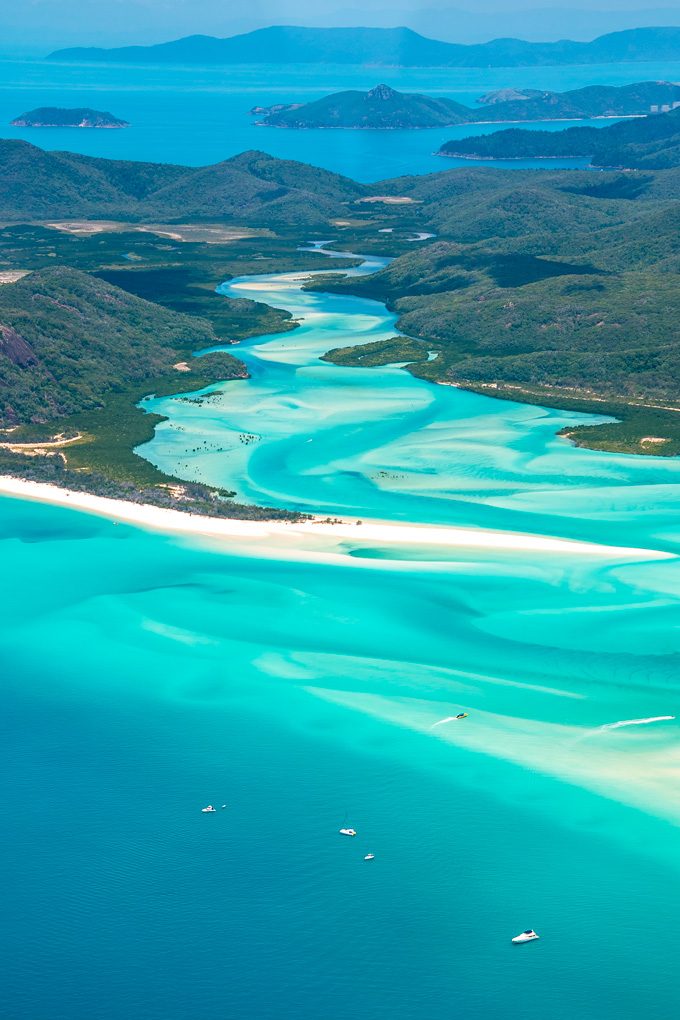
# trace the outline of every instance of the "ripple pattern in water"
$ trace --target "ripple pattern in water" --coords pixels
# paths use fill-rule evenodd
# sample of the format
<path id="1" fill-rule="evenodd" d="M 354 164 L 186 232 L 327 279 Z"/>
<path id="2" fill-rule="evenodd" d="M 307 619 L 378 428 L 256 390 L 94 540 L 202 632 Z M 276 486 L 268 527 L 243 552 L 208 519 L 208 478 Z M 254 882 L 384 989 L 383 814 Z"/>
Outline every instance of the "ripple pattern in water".
<path id="1" fill-rule="evenodd" d="M 174 398 L 150 403 L 170 417 L 144 452 L 156 463 L 238 489 L 241 497 L 318 510 L 558 534 L 611 545 L 565 552 L 382 546 L 356 535 L 335 558 L 282 556 L 244 541 L 223 544 L 152 534 L 65 509 L 0 500 L 2 743 L 3 1013 L 43 1020 L 239 1020 L 276 1017 L 339 1020 L 350 1010 L 376 1020 L 524 1017 L 534 1020 L 633 1020 L 643 1011 L 661 1020 L 676 1020 L 680 835 L 679 560 L 672 553 L 677 539 L 677 463 L 601 455 L 573 449 L 553 434 L 570 415 L 425 385 L 399 370 L 341 370 L 317 361 L 329 347 L 392 334 L 394 320 L 376 303 L 302 294 L 294 278 L 234 281 L 229 293 L 259 292 L 307 317 L 296 334 L 255 340 L 243 349 L 253 376 L 196 405 Z M 542 941 L 514 948 L 509 938 L 531 925 Z M 337 835 L 343 823 L 358 828 L 356 840 Z M 228 805 L 211 816 L 199 811 L 208 802 Z"/>

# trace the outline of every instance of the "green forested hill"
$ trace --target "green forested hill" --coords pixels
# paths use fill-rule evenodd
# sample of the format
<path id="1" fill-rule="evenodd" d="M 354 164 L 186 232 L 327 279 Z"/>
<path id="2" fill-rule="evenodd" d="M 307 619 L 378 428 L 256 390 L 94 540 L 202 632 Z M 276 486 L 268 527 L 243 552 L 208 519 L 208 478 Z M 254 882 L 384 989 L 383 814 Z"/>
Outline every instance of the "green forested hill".
<path id="1" fill-rule="evenodd" d="M 455 125 L 473 120 L 475 111 L 451 100 L 398 92 L 386 85 L 381 84 L 366 92 L 354 90 L 337 93 L 292 109 L 286 109 L 268 114 L 259 122 L 266 126 L 284 128 L 332 128 L 385 130 L 390 129 L 428 128 Z"/>
<path id="2" fill-rule="evenodd" d="M 488 159 L 541 158 L 588 158 L 594 166 L 648 169 L 665 169 L 680 166 L 680 109 L 669 112 L 617 123 L 604 128 L 574 127 L 559 131 L 538 131 L 513 128 L 486 135 L 447 142 L 441 148 L 440 155 Z"/>
<path id="3" fill-rule="evenodd" d="M 104 160 L 70 153 L 50 153 L 26 142 L 15 140 L 0 140 L 0 219 L 12 222 L 24 220 L 79 217 L 88 218 L 138 218 L 137 208 L 148 194 L 183 176 L 187 169 L 167 165 Z"/>
<path id="4" fill-rule="evenodd" d="M 322 224 L 342 208 L 343 203 L 364 193 L 363 186 L 334 173 L 294 162 L 281 160 L 256 152 L 245 153 L 215 165 L 202 168 L 105 160 L 68 153 L 49 153 L 22 141 L 0 140 L 0 219 L 9 222 L 73 218 L 184 221 L 232 221 L 267 225 Z"/>
<path id="5" fill-rule="evenodd" d="M 384 300 L 399 315 L 398 326 L 408 336 L 424 341 L 417 357 L 411 341 L 388 342 L 391 360 L 414 360 L 412 371 L 433 380 L 451 382 L 509 398 L 596 411 L 608 410 L 624 419 L 623 425 L 579 430 L 579 443 L 649 453 L 642 441 L 650 435 L 668 440 L 653 446 L 657 453 L 680 454 L 680 415 L 670 408 L 680 407 L 680 293 L 678 237 L 680 201 L 675 177 L 653 174 L 488 171 L 476 169 L 382 183 L 378 189 L 411 197 L 411 214 L 438 231 L 439 238 L 398 258 L 375 275 L 310 285 Z M 329 355 L 340 364 L 363 364 L 359 348 Z M 380 363 L 381 351 L 372 346 L 366 364 Z M 430 361 L 423 355 L 428 349 L 437 355 Z"/>
<path id="6" fill-rule="evenodd" d="M 653 81 L 642 81 L 622 86 L 592 85 L 562 92 L 544 91 L 525 98 L 493 103 L 485 107 L 477 119 L 485 121 L 530 121 L 608 117 L 625 117 L 647 115 L 653 106 L 671 105 L 680 100 L 680 85 L 673 82 Z"/>
<path id="7" fill-rule="evenodd" d="M 205 320 L 176 314 L 81 272 L 63 266 L 34 272 L 16 283 L 0 287 L 0 427 L 24 423 L 44 422 L 101 406 L 108 392 L 124 390 L 172 372 L 172 366 L 195 348 L 218 342 L 211 325 Z M 223 376 L 242 374 L 242 365 L 228 355 L 221 355 Z M 182 378 L 177 372 L 178 388 Z"/>
<path id="8" fill-rule="evenodd" d="M 596 85 L 562 92 L 537 91 L 529 97 L 495 102 L 475 107 L 467 107 L 450 99 L 398 92 L 383 83 L 367 92 L 352 90 L 333 94 L 311 102 L 279 106 L 262 111 L 258 124 L 271 127 L 299 129 L 326 128 L 365 129 L 395 129 L 428 128 L 469 123 L 562 120 L 602 117 L 626 117 L 647 115 L 652 106 L 670 106 L 680 100 L 680 85 L 670 82 L 651 81 L 619 86 Z"/>

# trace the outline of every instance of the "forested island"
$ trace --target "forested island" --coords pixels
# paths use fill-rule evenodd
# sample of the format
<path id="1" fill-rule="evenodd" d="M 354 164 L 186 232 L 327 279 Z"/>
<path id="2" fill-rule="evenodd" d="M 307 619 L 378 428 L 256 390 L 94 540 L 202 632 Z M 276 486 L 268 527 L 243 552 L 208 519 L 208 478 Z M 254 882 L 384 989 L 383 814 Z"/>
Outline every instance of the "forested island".
<path id="1" fill-rule="evenodd" d="M 625 172 L 507 171 L 478 167 L 365 184 L 317 168 L 252 152 L 203 168 L 111 161 L 38 149 L 22 141 L 0 142 L 0 272 L 29 274 L 0 288 L 0 426 L 6 430 L 0 458 L 2 471 L 133 499 L 232 515 L 267 513 L 235 502 L 216 489 L 192 487 L 162 473 L 133 452 L 159 421 L 136 406 L 149 393 L 194 392 L 211 383 L 244 377 L 237 348 L 205 358 L 192 358 L 196 349 L 296 327 L 289 314 L 249 300 L 230 300 L 215 294 L 216 285 L 230 276 L 307 269 L 310 287 L 359 294 L 386 302 L 397 314 L 401 335 L 386 342 L 328 354 L 339 363 L 368 365 L 404 360 L 418 376 L 516 400 L 614 415 L 621 423 L 569 429 L 572 440 L 595 448 L 667 455 L 680 454 L 680 328 L 676 311 L 679 301 L 680 159 L 666 169 Z M 312 277 L 316 269 L 329 269 L 323 256 L 300 247 L 319 236 L 339 250 L 378 252 L 396 257 L 383 271 L 367 277 Z M 186 224 L 235 225 L 248 236 L 213 244 L 182 239 Z M 678 123 L 678 113 L 649 118 L 656 130 Z M 78 225 L 104 219 L 114 222 L 80 234 Z M 414 236 L 438 235 L 414 247 Z M 646 124 L 642 120 L 602 130 Z"/>
<path id="2" fill-rule="evenodd" d="M 211 65 L 249 64 L 324 63 L 414 67 L 510 67 L 676 60 L 680 59 L 680 27 L 639 28 L 607 34 L 588 42 L 565 40 L 554 42 L 530 42 L 509 38 L 471 45 L 451 43 L 427 38 L 408 28 L 311 28 L 291 26 L 273 26 L 226 38 L 195 35 L 155 45 L 110 48 L 82 47 L 57 50 L 49 56 L 51 60 L 122 63 L 166 63 Z"/>
<path id="3" fill-rule="evenodd" d="M 587 158 L 593 166 L 659 170 L 680 165 L 680 108 L 667 113 L 651 115 L 628 122 L 621 122 L 604 128 L 574 127 L 559 131 L 546 131 L 511 129 L 477 137 L 448 141 L 440 150 L 440 155 L 476 159 Z"/>
<path id="4" fill-rule="evenodd" d="M 250 112 L 260 116 L 259 126 L 297 129 L 330 128 L 385 130 L 389 129 L 430 128 L 463 124 L 641 116 L 680 105 L 680 85 L 668 82 L 642 82 L 625 86 L 592 86 L 561 92 L 531 90 L 524 93 L 506 89 L 480 98 L 480 107 L 472 108 L 448 99 L 399 92 L 382 83 L 367 92 L 351 90 L 338 93 L 307 103 L 278 104 L 268 108 L 256 108 Z"/>
<path id="5" fill-rule="evenodd" d="M 20 127 L 45 128 L 76 128 L 99 129 L 121 129 L 129 126 L 128 122 L 120 119 L 107 112 L 98 111 L 88 108 L 76 108 L 72 109 L 53 107 L 40 107 L 22 114 L 11 121 L 11 126 Z"/>
<path id="6" fill-rule="evenodd" d="M 268 111 L 258 124 L 271 127 L 304 129 L 313 128 L 334 128 L 388 130 L 438 127 L 455 125 L 467 122 L 469 112 L 467 108 L 449 99 L 431 97 L 423 95 L 401 93 L 384 84 L 379 84 L 367 92 L 353 91 L 341 92 L 307 104 L 296 104 Z"/>

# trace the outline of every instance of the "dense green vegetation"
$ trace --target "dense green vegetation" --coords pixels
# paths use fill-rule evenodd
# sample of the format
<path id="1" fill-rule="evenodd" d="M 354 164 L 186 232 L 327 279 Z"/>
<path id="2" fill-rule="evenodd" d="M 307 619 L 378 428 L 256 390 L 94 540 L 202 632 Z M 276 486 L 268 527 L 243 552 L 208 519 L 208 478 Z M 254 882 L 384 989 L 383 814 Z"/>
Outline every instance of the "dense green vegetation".
<path id="1" fill-rule="evenodd" d="M 477 108 L 467 107 L 448 99 L 401 93 L 385 85 L 379 85 L 367 92 L 349 91 L 338 93 L 304 104 L 280 105 L 265 112 L 259 124 L 282 128 L 349 128 L 392 129 L 427 128 L 468 123 L 532 121 L 600 117 L 619 117 L 647 115 L 651 106 L 671 105 L 680 100 L 680 85 L 668 82 L 641 82 L 624 86 L 591 86 L 562 92 L 532 92 L 528 97 L 496 102 Z"/>
<path id="2" fill-rule="evenodd" d="M 490 159 L 563 158 L 589 158 L 593 166 L 660 170 L 680 166 L 680 108 L 670 112 L 618 123 L 605 128 L 575 127 L 553 132 L 517 129 L 510 129 L 483 136 L 446 142 L 440 150 L 440 155 Z"/>
<path id="3" fill-rule="evenodd" d="M 106 219 L 153 223 L 236 222 L 241 224 L 302 231 L 326 225 L 349 202 L 365 194 L 365 187 L 337 174 L 255 152 L 245 153 L 213 166 L 198 168 L 114 161 L 67 153 L 49 153 L 20 140 L 0 140 L 0 221 Z"/>
<path id="4" fill-rule="evenodd" d="M 120 483 L 157 484 L 151 468 L 130 452 L 154 424 L 133 408 L 138 399 L 158 386 L 189 390 L 229 376 L 223 368 L 198 367 L 188 357 L 194 347 L 295 326 L 287 314 L 253 302 L 234 302 L 215 296 L 215 285 L 233 275 L 330 266 L 318 254 L 297 250 L 302 242 L 320 236 L 338 250 L 371 251 L 397 256 L 388 267 L 371 277 L 323 277 L 309 286 L 378 298 L 395 310 L 407 338 L 330 353 L 336 363 L 369 366 L 407 360 L 421 376 L 519 399 L 617 414 L 624 424 L 574 432 L 577 442 L 645 452 L 676 453 L 680 340 L 678 267 L 679 168 L 631 172 L 502 171 L 478 167 L 362 185 L 323 171 L 253 153 L 202 170 L 121 163 L 44 153 L 29 146 L 11 152 L 14 168 L 0 167 L 19 207 L 64 203 L 70 187 L 97 207 L 97 194 L 134 205 L 137 220 L 149 216 L 146 231 L 122 225 L 112 232 L 79 236 L 33 224 L 0 228 L 0 270 L 37 270 L 23 281 L 0 289 L 0 318 L 8 377 L 20 398 L 7 420 L 34 422 L 62 414 L 62 427 L 87 435 L 62 454 L 72 463 L 113 472 Z M 66 348 L 75 301 L 68 293 L 47 305 L 39 293 L 26 305 L 26 296 L 52 278 L 55 263 L 97 274 L 87 286 L 116 285 L 108 292 L 96 292 L 93 307 L 74 319 L 77 358 Z M 159 236 L 151 224 L 178 222 L 181 202 L 185 209 L 212 210 L 202 223 L 229 225 L 234 234 L 250 223 L 249 237 L 212 244 Z M 672 114 L 603 129 L 599 134 L 647 125 L 643 130 L 663 133 L 678 117 Z M 53 343 L 57 383 L 47 395 L 44 353 Z M 24 323 L 38 308 L 50 313 L 36 324 L 44 332 L 34 337 Z M 112 363 L 103 365 L 97 339 L 113 337 Z M 147 352 L 149 324 L 158 314 L 160 345 Z M 188 359 L 192 376 L 181 376 L 170 366 Z M 438 236 L 433 240 L 414 240 L 428 230 Z M 116 447 L 116 422 L 123 439 Z"/>
<path id="5" fill-rule="evenodd" d="M 22 114 L 10 122 L 12 126 L 27 127 L 56 127 L 79 128 L 125 128 L 129 124 L 107 112 L 97 111 L 90 108 L 78 108 L 70 109 L 54 107 L 40 107 Z"/>
<path id="6" fill-rule="evenodd" d="M 0 287 L 0 426 L 51 420 L 101 406 L 104 394 L 169 372 L 174 364 L 185 359 L 192 349 L 219 342 L 211 324 L 202 319 L 178 315 L 73 269 L 58 267 L 36 271 L 13 285 Z M 224 354 L 217 379 L 244 374 L 240 362 Z"/>
<path id="7" fill-rule="evenodd" d="M 680 452 L 680 393 L 680 335 L 677 231 L 680 208 L 672 174 L 589 174 L 578 172 L 497 172 L 478 169 L 380 184 L 380 190 L 413 197 L 413 204 L 393 212 L 432 226 L 455 240 L 438 239 L 403 254 L 374 276 L 345 278 L 340 275 L 310 282 L 309 287 L 352 293 L 386 302 L 399 316 L 398 327 L 436 353 L 434 360 L 413 357 L 411 371 L 433 381 L 445 381 L 512 399 L 612 414 L 623 423 L 571 431 L 576 442 L 603 448 L 669 455 Z M 328 355 L 340 364 L 381 364 L 380 351 L 370 344 L 363 361 L 361 347 Z"/>
<path id="8" fill-rule="evenodd" d="M 106 49 L 93 47 L 64 49 L 51 54 L 51 59 L 70 61 L 100 61 L 126 63 L 196 63 L 200 64 L 325 63 L 428 67 L 447 66 L 472 67 L 500 67 L 606 63 L 659 60 L 677 60 L 680 55 L 680 28 L 642 28 L 608 34 L 589 42 L 560 41 L 547 43 L 505 39 L 471 45 L 457 44 L 428 39 L 407 28 L 308 28 L 288 26 L 274 26 L 223 39 L 199 35 L 151 46 L 134 46 Z"/>
<path id="9" fill-rule="evenodd" d="M 232 494 L 168 477 L 133 452 L 136 446 L 151 439 L 160 416 L 147 414 L 136 405 L 146 395 L 201 390 L 219 381 L 246 377 L 243 364 L 224 351 L 193 358 L 192 349 L 219 341 L 210 323 L 194 316 L 179 315 L 79 271 L 57 266 L 35 271 L 17 283 L 0 287 L 0 425 L 5 431 L 0 456 L 0 471 L 107 495 L 146 501 L 165 506 L 229 516 L 268 516 L 265 511 L 224 502 Z"/>
<path id="10" fill-rule="evenodd" d="M 543 91 L 533 93 L 522 99 L 512 99 L 490 104 L 477 119 L 487 121 L 537 121 L 549 119 L 575 119 L 597 117 L 621 117 L 647 115 L 652 106 L 671 105 L 680 100 L 680 85 L 670 82 L 645 81 L 621 86 L 594 85 L 560 92 Z"/>
<path id="11" fill-rule="evenodd" d="M 361 345 L 334 349 L 328 352 L 322 359 L 337 365 L 348 367 L 367 368 L 402 363 L 411 363 L 428 359 L 428 352 L 426 347 L 422 342 L 403 336 L 396 336 L 389 339 Z"/>
<path id="12" fill-rule="evenodd" d="M 322 256 L 298 252 L 296 242 L 266 236 L 239 239 L 223 243 L 188 242 L 165 237 L 143 230 L 126 230 L 79 234 L 32 225 L 20 225 L 0 229 L 0 270 L 38 269 L 63 263 L 89 272 L 149 301 L 154 301 L 174 311 L 207 319 L 223 342 L 234 342 L 250 336 L 293 329 L 295 324 L 287 312 L 247 299 L 232 300 L 216 294 L 215 287 L 236 275 L 318 267 Z"/>

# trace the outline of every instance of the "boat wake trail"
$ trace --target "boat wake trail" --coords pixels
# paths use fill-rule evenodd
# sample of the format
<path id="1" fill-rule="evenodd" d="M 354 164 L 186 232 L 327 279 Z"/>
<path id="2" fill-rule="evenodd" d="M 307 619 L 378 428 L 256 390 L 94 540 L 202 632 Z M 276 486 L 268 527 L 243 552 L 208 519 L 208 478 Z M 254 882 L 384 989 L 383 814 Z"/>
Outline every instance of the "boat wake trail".
<path id="1" fill-rule="evenodd" d="M 433 729 L 439 726 L 452 722 L 460 721 L 467 717 L 467 713 L 460 713 L 456 716 L 450 716 L 442 719 L 436 722 L 430 726 L 430 729 Z"/>
<path id="2" fill-rule="evenodd" d="M 626 727 L 645 725 L 666 721 L 673 721 L 676 717 L 672 715 L 665 715 L 663 716 L 651 717 L 627 720 L 622 720 L 611 723 L 605 724 L 587 732 L 577 739 L 575 743 L 597 734 Z"/>

